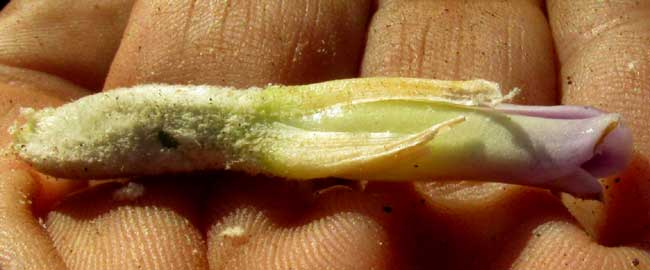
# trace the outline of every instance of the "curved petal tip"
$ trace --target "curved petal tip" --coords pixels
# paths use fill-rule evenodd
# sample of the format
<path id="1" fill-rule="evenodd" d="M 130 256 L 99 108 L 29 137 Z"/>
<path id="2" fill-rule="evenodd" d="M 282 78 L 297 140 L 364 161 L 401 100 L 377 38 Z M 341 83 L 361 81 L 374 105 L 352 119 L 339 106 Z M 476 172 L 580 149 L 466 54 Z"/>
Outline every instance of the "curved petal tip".
<path id="1" fill-rule="evenodd" d="M 632 135 L 631 130 L 619 122 L 617 126 L 613 127 L 601 140 L 594 151 L 594 155 L 591 159 L 584 163 L 581 167 L 595 177 L 603 177 L 610 176 L 619 172 L 626 168 L 631 159 L 633 150 Z"/>

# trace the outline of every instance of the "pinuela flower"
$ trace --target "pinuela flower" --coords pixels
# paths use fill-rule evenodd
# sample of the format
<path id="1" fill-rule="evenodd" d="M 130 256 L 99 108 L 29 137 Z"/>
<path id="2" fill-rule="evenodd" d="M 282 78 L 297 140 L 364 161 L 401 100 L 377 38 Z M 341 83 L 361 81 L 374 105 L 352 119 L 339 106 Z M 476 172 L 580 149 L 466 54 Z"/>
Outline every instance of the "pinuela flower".
<path id="1" fill-rule="evenodd" d="M 60 107 L 26 113 L 26 123 L 14 130 L 14 149 L 18 156 L 40 170 L 53 175 L 72 178 L 103 178 L 185 172 L 203 170 L 227 169 L 299 180 L 332 177 L 361 180 L 398 181 L 473 180 L 504 182 L 548 188 L 583 196 L 593 196 L 602 192 L 598 179 L 623 170 L 630 158 L 632 149 L 631 135 L 618 114 L 605 113 L 589 107 L 567 106 L 522 106 L 502 104 L 509 96 L 502 95 L 497 84 L 483 80 L 463 81 L 447 81 L 401 78 L 365 78 L 333 81 L 299 86 L 272 86 L 240 90 L 226 87 L 174 85 L 144 85 L 91 95 Z"/>

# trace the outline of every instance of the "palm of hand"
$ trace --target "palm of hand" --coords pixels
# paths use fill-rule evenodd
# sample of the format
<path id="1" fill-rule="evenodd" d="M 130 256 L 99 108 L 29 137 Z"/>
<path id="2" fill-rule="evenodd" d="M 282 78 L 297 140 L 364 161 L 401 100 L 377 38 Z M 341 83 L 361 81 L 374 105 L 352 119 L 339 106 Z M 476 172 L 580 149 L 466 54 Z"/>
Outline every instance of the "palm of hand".
<path id="1" fill-rule="evenodd" d="M 648 205 L 645 155 L 649 141 L 645 135 L 647 108 L 641 105 L 647 100 L 650 26 L 645 19 L 650 7 L 639 3 L 617 4 L 548 1 L 548 22 L 539 4 L 530 2 L 380 1 L 375 12 L 370 0 L 350 1 L 137 1 L 131 12 L 132 1 L 94 1 L 43 2 L 13 1 L 0 17 L 0 111 L 7 112 L 0 122 L 3 131 L 13 122 L 20 106 L 56 105 L 96 90 L 152 82 L 231 85 L 241 87 L 271 83 L 299 84 L 355 76 L 395 76 L 452 79 L 484 78 L 500 82 L 505 90 L 516 86 L 526 90 L 517 102 L 531 104 L 554 104 L 559 98 L 555 78 L 559 78 L 562 102 L 591 105 L 623 113 L 634 128 L 639 156 L 621 178 L 606 181 L 605 203 L 585 202 L 564 196 L 560 200 L 545 191 L 509 185 L 461 182 L 414 184 L 370 183 L 362 189 L 354 183 L 323 181 L 306 184 L 228 174 L 196 175 L 144 180 L 139 184 L 109 184 L 64 200 L 59 206 L 52 203 L 85 183 L 50 180 L 5 157 L 0 174 L 0 267 L 24 269 L 229 269 L 233 268 L 294 269 L 436 268 L 441 269 L 642 269 L 650 264 L 650 253 L 638 245 L 647 242 Z M 587 236 L 579 223 L 601 243 L 624 246 L 604 247 Z M 2 135 L 0 144 L 6 145 L 11 139 Z M 43 228 L 33 214 L 42 215 Z M 34 200 L 34 213 L 27 202 Z"/>

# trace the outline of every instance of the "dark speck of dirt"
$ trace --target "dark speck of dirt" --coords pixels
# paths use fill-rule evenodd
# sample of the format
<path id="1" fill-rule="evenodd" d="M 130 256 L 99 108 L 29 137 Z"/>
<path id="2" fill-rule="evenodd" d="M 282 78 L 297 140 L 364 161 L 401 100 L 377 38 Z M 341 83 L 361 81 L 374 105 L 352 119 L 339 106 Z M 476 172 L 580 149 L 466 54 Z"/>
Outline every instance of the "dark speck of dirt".
<path id="1" fill-rule="evenodd" d="M 163 147 L 166 148 L 177 148 L 179 144 L 177 140 L 170 134 L 164 131 L 160 130 L 157 135 L 158 139 Z"/>
<path id="2" fill-rule="evenodd" d="M 388 205 L 384 206 L 383 207 L 383 211 L 388 214 L 392 212 L 393 210 L 391 206 L 386 206 Z"/>
<path id="3" fill-rule="evenodd" d="M 638 265 L 639 267 L 640 262 L 638 258 L 634 258 L 632 261 L 633 266 L 637 267 Z"/>
<path id="4" fill-rule="evenodd" d="M 619 184 L 621 180 L 620 177 L 618 177 L 614 179 L 614 182 L 618 184 L 618 182 Z"/>

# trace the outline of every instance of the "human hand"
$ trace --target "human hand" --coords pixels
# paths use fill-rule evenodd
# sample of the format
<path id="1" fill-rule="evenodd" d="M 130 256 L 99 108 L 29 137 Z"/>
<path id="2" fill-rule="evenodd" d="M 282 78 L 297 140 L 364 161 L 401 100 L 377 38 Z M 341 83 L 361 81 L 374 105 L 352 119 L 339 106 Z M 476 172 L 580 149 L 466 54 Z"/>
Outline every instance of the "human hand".
<path id="1" fill-rule="evenodd" d="M 504 184 L 479 184 L 467 182 L 408 184 L 369 183 L 364 189 L 353 183 L 330 180 L 304 184 L 225 173 L 141 179 L 137 184 L 107 184 L 64 200 L 59 206 L 52 202 L 85 184 L 45 178 L 6 157 L 0 175 L 0 232 L 0 264 L 3 268 L 60 269 L 216 269 L 247 268 L 360 269 L 373 268 L 504 269 L 642 269 L 650 264 L 648 250 L 637 247 L 648 240 L 646 224 L 650 224 L 646 155 L 649 145 L 645 135 L 647 110 L 642 104 L 647 100 L 650 26 L 643 18 L 648 15 L 648 4 L 607 4 L 596 1 L 550 1 L 545 8 L 535 1 L 463 3 L 459 1 L 380 1 L 376 12 L 369 1 L 138 1 L 122 37 L 131 1 L 46 2 L 14 1 L 0 16 L 0 75 L 0 110 L 9 112 L 0 122 L 3 129 L 12 123 L 20 106 L 52 106 L 101 88 L 105 77 L 105 89 L 151 82 L 229 85 L 241 87 L 271 83 L 298 84 L 357 76 L 395 76 L 458 79 L 483 78 L 499 82 L 505 90 L 516 86 L 525 90 L 516 102 L 531 104 L 553 104 L 561 98 L 564 103 L 588 105 L 623 113 L 634 132 L 639 156 L 619 180 L 608 180 L 604 204 L 556 197 L 545 191 Z M 26 202 L 32 197 L 35 213 L 41 215 L 45 228 L 40 227 Z M 624 246 L 605 247 L 586 236 L 579 222 L 601 243 Z M 9 136 L 3 136 L 0 143 L 9 143 Z M 549 21 L 543 15 L 548 9 Z"/>

